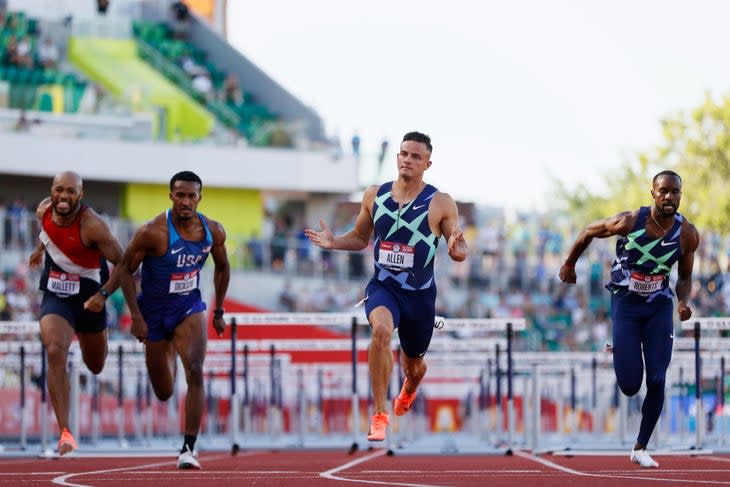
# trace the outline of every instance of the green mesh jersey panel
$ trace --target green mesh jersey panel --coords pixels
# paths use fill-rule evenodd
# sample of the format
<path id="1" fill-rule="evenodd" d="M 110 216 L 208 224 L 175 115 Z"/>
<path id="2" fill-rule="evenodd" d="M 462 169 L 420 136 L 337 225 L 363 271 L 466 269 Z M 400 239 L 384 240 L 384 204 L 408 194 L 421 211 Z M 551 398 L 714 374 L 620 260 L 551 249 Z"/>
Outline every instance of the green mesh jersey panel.
<path id="1" fill-rule="evenodd" d="M 656 292 L 652 296 L 658 294 L 672 295 L 669 285 L 669 275 L 672 267 L 677 261 L 681 255 L 680 238 L 683 216 L 677 212 L 672 226 L 663 237 L 655 238 L 648 236 L 646 232 L 646 225 L 650 212 L 650 207 L 640 207 L 636 222 L 629 234 L 618 239 L 616 245 L 616 258 L 611 269 L 611 280 L 606 287 L 615 292 L 624 291 L 628 287 L 630 278 L 632 272 L 638 272 L 645 275 L 663 275 L 664 279 L 661 290 Z"/>
<path id="2" fill-rule="evenodd" d="M 438 190 L 428 183 L 416 198 L 400 207 L 392 198 L 392 182 L 387 182 L 380 187 L 372 209 L 375 239 L 374 248 L 374 256 L 375 278 L 385 283 L 407 290 L 425 289 L 435 285 L 433 267 L 439 239 L 431 231 L 428 221 L 428 211 L 431 200 Z M 406 270 L 395 268 L 379 263 L 381 242 L 392 242 L 414 247 L 413 266 Z"/>

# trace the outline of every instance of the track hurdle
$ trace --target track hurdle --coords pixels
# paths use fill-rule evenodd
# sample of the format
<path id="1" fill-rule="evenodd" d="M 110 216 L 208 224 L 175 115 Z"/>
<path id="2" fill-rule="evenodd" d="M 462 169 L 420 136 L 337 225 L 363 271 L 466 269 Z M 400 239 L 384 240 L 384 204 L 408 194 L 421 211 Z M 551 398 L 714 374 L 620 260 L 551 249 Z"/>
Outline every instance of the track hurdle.
<path id="1" fill-rule="evenodd" d="M 514 447 L 515 421 L 515 415 L 513 385 L 513 357 L 512 344 L 514 337 L 514 332 L 525 330 L 528 322 L 523 318 L 446 318 L 442 320 L 444 324 L 443 329 L 450 331 L 459 331 L 465 335 L 477 338 L 480 334 L 500 332 L 504 332 L 507 340 L 506 353 L 507 406 L 507 436 L 505 444 L 505 455 L 512 455 Z M 500 410 L 499 403 L 501 399 L 500 380 L 501 371 L 499 359 L 499 342 L 496 346 L 497 353 L 495 358 L 497 369 L 497 391 L 498 411 Z M 471 342 L 473 338 L 469 338 L 466 342 Z"/>
<path id="2" fill-rule="evenodd" d="M 351 391 L 352 411 L 352 422 L 353 442 L 350 447 L 351 453 L 358 449 L 358 443 L 361 439 L 359 433 L 359 399 L 357 377 L 357 326 L 368 324 L 363 311 L 359 313 L 227 313 L 224 317 L 229 323 L 243 326 L 268 325 L 309 325 L 350 327 L 350 339 L 348 344 L 341 340 L 324 340 L 318 343 L 311 340 L 266 340 L 246 341 L 244 351 L 246 358 L 250 352 L 269 351 L 271 355 L 270 384 L 272 388 L 270 399 L 272 410 L 279 407 L 280 395 L 274 388 L 277 381 L 281 382 L 281 372 L 276 370 L 274 363 L 274 353 L 290 350 L 351 350 L 352 359 Z M 247 384 L 249 378 L 248 367 L 245 365 L 244 378 Z M 298 442 L 303 443 L 304 439 L 301 434 Z M 235 425 L 237 420 L 232 418 L 230 423 Z M 238 444 L 235 436 L 233 444 Z M 232 341 L 237 339 L 233 333 Z M 249 385 L 244 385 L 246 392 Z M 248 391 L 244 394 L 248 399 Z M 238 428 L 232 428 L 235 432 Z"/>
<path id="3" fill-rule="evenodd" d="M 704 434 L 705 428 L 704 407 L 702 393 L 703 367 L 703 358 L 701 352 L 703 348 L 701 339 L 702 331 L 726 331 L 730 330 L 730 317 L 698 317 L 685 321 L 681 323 L 681 330 L 693 330 L 694 350 L 695 380 L 695 399 L 696 403 L 695 426 L 696 431 L 694 448 L 699 449 L 703 448 L 705 439 Z M 730 340 L 717 338 L 708 340 L 709 344 L 704 347 L 705 350 L 722 350 L 726 351 L 730 350 Z"/>
<path id="4" fill-rule="evenodd" d="M 363 439 L 359 424 L 361 401 L 360 387 L 358 383 L 357 354 L 363 350 L 357 343 L 357 326 L 368 324 L 364 314 L 346 313 L 227 313 L 225 318 L 230 324 L 235 320 L 237 326 L 266 325 L 296 325 L 339 326 L 344 330 L 350 328 L 351 373 L 350 382 L 351 388 L 352 416 L 351 427 L 352 437 L 351 452 L 357 450 Z M 506 364 L 504 376 L 507 382 L 506 406 L 508 423 L 507 428 L 506 453 L 511 455 L 514 443 L 515 414 L 512 379 L 513 371 L 512 341 L 514 332 L 524 330 L 527 322 L 521 318 L 497 319 L 445 319 L 438 317 L 445 324 L 444 329 L 450 331 L 461 330 L 474 335 L 475 339 L 461 340 L 455 339 L 447 340 L 436 332 L 430 351 L 435 353 L 441 348 L 452 348 L 455 342 L 467 349 L 475 349 L 478 343 L 484 342 L 493 345 L 495 339 L 480 339 L 479 333 L 506 333 Z M 282 340 L 273 341 L 269 340 L 246 340 L 245 344 L 250 352 L 264 352 L 266 347 L 275 342 L 277 353 L 286 353 L 287 350 L 298 351 L 314 349 L 327 350 L 346 346 L 336 340 L 322 340 L 318 343 L 314 343 L 310 340 Z M 303 442 L 303 437 L 299 434 L 297 441 L 300 446 Z M 248 381 L 248 371 L 244 371 L 244 378 Z M 394 349 L 398 339 L 394 336 Z"/>

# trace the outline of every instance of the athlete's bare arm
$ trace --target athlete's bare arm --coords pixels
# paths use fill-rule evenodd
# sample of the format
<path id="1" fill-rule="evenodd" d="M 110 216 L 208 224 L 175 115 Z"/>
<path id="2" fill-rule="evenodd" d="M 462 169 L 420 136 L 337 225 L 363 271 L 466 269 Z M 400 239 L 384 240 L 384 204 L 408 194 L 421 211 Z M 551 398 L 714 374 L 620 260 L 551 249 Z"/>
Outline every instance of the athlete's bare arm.
<path id="1" fill-rule="evenodd" d="M 468 252 L 468 248 L 467 243 L 464 238 L 463 230 L 460 228 L 458 210 L 456 203 L 450 195 L 446 193 L 438 192 L 434 197 L 429 208 L 429 219 L 431 224 L 431 215 L 433 215 L 437 221 L 437 225 L 438 231 L 433 233 L 443 235 L 447 241 L 448 249 L 448 255 L 455 261 L 460 262 L 466 259 Z"/>
<path id="2" fill-rule="evenodd" d="M 627 211 L 621 212 L 613 216 L 595 221 L 588 225 L 579 235 L 571 248 L 565 261 L 559 271 L 559 276 L 561 281 L 574 284 L 576 281 L 575 264 L 584 251 L 586 250 L 594 238 L 605 238 L 617 235 L 627 235 L 635 223 L 638 215 L 638 210 L 636 211 Z"/>
<path id="3" fill-rule="evenodd" d="M 675 288 L 675 292 L 678 300 L 677 309 L 681 321 L 687 320 L 692 316 L 692 311 L 687 302 L 692 286 L 692 273 L 694 262 L 694 254 L 699 245 L 700 238 L 699 233 L 694 225 L 685 220 L 681 229 L 680 242 L 680 248 L 682 253 L 678 261 L 678 276 Z"/>
<path id="4" fill-rule="evenodd" d="M 40 220 L 42 221 L 43 216 L 45 212 L 50 206 L 52 201 L 50 197 L 45 197 L 39 204 L 36 210 L 36 217 Z"/>
<path id="5" fill-rule="evenodd" d="M 36 267 L 42 264 L 45 248 L 42 242 L 39 242 L 37 247 L 34 250 L 29 257 L 28 261 L 28 265 L 32 268 Z M 41 223 L 45 212 L 51 203 L 51 197 L 47 197 L 40 202 L 36 210 L 36 216 Z"/>
<path id="6" fill-rule="evenodd" d="M 219 223 L 212 220 L 208 220 L 208 225 L 212 235 L 213 241 L 210 254 L 214 262 L 214 276 L 215 302 L 216 308 L 222 308 L 227 291 L 230 279 L 230 266 L 225 245 L 226 234 L 223 226 Z M 213 325 L 218 335 L 221 336 L 226 326 L 226 324 L 222 317 L 218 318 L 214 316 Z"/>
<path id="7" fill-rule="evenodd" d="M 99 249 L 105 259 L 113 265 L 115 271 L 121 261 L 123 253 L 121 246 L 118 241 L 113 235 L 109 226 L 98 214 L 88 207 L 82 216 L 81 225 L 81 235 L 83 243 L 89 247 L 95 247 Z M 134 283 L 130 281 L 119 280 L 119 273 L 112 271 L 108 280 L 101 288 L 110 294 L 115 291 L 120 284 L 124 287 L 130 287 L 130 291 L 134 293 Z M 106 299 L 99 291 L 86 300 L 83 305 L 85 309 L 94 312 L 99 312 L 103 309 Z"/>
<path id="8" fill-rule="evenodd" d="M 113 235 L 109 226 L 101 217 L 90 208 L 86 208 L 88 209 L 83 213 L 81 223 L 81 237 L 84 244 L 88 247 L 95 247 L 99 249 L 105 259 L 115 265 L 120 263 L 123 251 L 118 241 Z"/>
<path id="9" fill-rule="evenodd" d="M 320 247 L 326 249 L 359 251 L 367 247 L 373 234 L 374 227 L 372 214 L 371 212 L 378 189 L 378 185 L 373 185 L 366 189 L 362 199 L 360 211 L 356 219 L 355 224 L 353 229 L 340 236 L 335 236 L 331 230 L 324 221 L 320 220 L 321 232 L 310 228 L 305 229 L 305 235 L 314 243 Z"/>

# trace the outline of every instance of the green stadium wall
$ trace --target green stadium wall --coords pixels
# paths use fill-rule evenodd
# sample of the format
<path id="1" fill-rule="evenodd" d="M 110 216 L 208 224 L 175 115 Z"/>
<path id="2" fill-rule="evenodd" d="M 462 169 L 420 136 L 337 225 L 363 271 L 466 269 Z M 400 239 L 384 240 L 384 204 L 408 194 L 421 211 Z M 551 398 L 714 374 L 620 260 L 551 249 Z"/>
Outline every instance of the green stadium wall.
<path id="1" fill-rule="evenodd" d="M 153 68 L 138 57 L 136 43 L 132 40 L 123 40 L 96 38 L 82 38 L 72 37 L 69 42 L 69 60 L 88 77 L 102 86 L 116 97 L 124 100 L 136 111 L 149 111 L 156 112 L 156 107 L 165 108 L 167 123 L 165 137 L 169 140 L 196 140 L 209 135 L 214 125 L 214 118 L 207 110 Z"/>

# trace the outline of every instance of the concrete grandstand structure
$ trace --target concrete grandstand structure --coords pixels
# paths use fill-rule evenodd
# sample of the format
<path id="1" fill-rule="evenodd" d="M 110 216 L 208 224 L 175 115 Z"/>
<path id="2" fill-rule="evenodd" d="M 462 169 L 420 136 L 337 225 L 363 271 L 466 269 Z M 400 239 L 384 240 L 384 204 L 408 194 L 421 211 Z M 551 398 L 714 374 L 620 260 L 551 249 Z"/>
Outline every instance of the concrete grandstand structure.
<path id="1" fill-rule="evenodd" d="M 13 176 L 0 189 L 6 201 L 19 197 L 30 203 L 44 194 L 36 191 L 60 169 L 75 169 L 87 182 L 87 198 L 91 204 L 102 207 L 107 214 L 131 219 L 135 224 L 146 220 L 166 204 L 165 189 L 171 175 L 185 168 L 199 173 L 206 187 L 206 202 L 200 210 L 213 212 L 232 234 L 249 236 L 261 233 L 265 201 L 292 201 L 301 206 L 302 213 L 313 212 L 319 214 L 338 200 L 358 189 L 356 160 L 347 156 L 332 159 L 319 116 L 256 67 L 199 18 L 191 15 L 184 47 L 205 58 L 209 67 L 244 79 L 248 94 L 245 106 L 263 107 L 269 118 L 259 122 L 253 135 L 250 122 L 243 131 L 219 116 L 227 107 L 191 96 L 155 62 L 143 60 L 143 50 L 136 55 L 134 25 L 164 26 L 169 19 L 170 1 L 144 2 L 117 0 L 107 14 L 101 16 L 88 7 L 91 2 L 29 0 L 8 3 L 9 12 L 18 12 L 31 38 L 51 37 L 62 53 L 59 71 L 74 75 L 79 81 L 75 87 L 82 99 L 97 89 L 108 102 L 107 110 L 73 110 L 59 102 L 69 85 L 27 83 L 14 77 L 3 82 L 12 94 L 25 88 L 0 115 L 13 129 L 0 134 L 5 155 L 0 162 L 0 173 Z M 45 97 L 52 87 L 61 87 L 60 97 Z M 25 117 L 34 122 L 25 127 L 15 122 Z M 126 54 L 109 62 L 111 56 L 121 48 Z M 101 183 L 104 191 L 94 192 L 94 186 Z"/>

